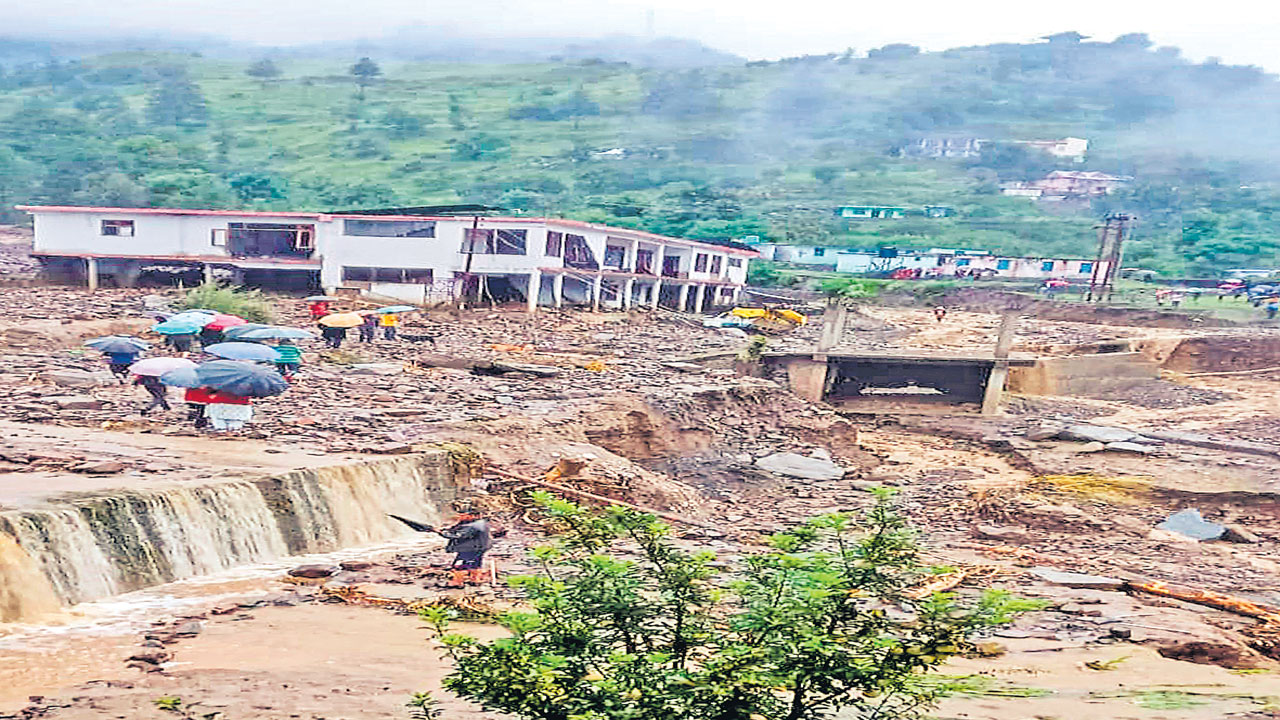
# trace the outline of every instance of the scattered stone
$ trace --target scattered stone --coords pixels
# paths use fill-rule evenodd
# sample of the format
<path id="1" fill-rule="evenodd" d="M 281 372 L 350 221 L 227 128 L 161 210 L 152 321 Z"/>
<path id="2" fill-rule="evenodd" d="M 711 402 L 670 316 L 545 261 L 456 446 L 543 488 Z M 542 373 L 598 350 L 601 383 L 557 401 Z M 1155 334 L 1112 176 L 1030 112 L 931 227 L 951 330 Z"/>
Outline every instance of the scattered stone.
<path id="1" fill-rule="evenodd" d="M 1121 640 L 1130 640 L 1132 637 L 1132 630 L 1127 628 L 1110 628 L 1108 634 L 1111 638 Z"/>
<path id="2" fill-rule="evenodd" d="M 88 474 L 112 474 L 124 471 L 126 467 L 123 463 L 116 461 L 98 461 L 96 462 L 87 462 L 76 465 L 69 469 L 73 472 Z"/>
<path id="3" fill-rule="evenodd" d="M 1112 451 L 1127 452 L 1141 454 L 1149 454 L 1153 452 L 1153 448 L 1148 445 L 1140 444 L 1136 442 L 1112 442 L 1105 445 L 1105 450 Z"/>
<path id="4" fill-rule="evenodd" d="M 989 525 L 976 525 L 973 531 L 975 535 L 987 539 L 1009 543 L 1020 544 L 1030 542 L 1031 538 L 1025 528 L 1013 527 L 1001 527 Z"/>
<path id="5" fill-rule="evenodd" d="M 1045 567 L 1034 567 L 1029 570 L 1034 575 L 1052 584 L 1073 588 L 1107 590 L 1120 590 L 1125 586 L 1125 581 L 1115 578 L 1078 573 L 1060 571 Z"/>
<path id="6" fill-rule="evenodd" d="M 1224 533 L 1220 539 L 1235 543 L 1250 544 L 1259 543 L 1263 541 L 1261 537 L 1239 524 L 1226 524 Z"/>
<path id="7" fill-rule="evenodd" d="M 127 662 L 139 662 L 154 665 L 158 665 L 168 661 L 171 657 L 170 653 L 163 651 L 137 653 L 127 658 Z"/>
<path id="8" fill-rule="evenodd" d="M 342 570 L 349 571 L 363 571 L 368 570 L 374 567 L 376 564 L 370 561 L 356 560 L 340 561 L 339 566 Z"/>
<path id="9" fill-rule="evenodd" d="M 288 571 L 288 575 L 294 577 L 313 579 L 326 578 L 331 576 L 340 571 L 338 566 L 318 564 L 309 564 L 295 567 Z"/>
<path id="10" fill-rule="evenodd" d="M 1025 436 L 1026 440 L 1036 442 L 1048 440 L 1058 437 L 1063 430 L 1060 426 L 1044 426 L 1027 431 Z"/>
<path id="11" fill-rule="evenodd" d="M 1102 452 L 1106 450 L 1106 445 L 1101 442 L 1093 441 L 1095 442 L 1089 442 L 1074 448 L 1075 452 L 1083 454 Z"/>
<path id="12" fill-rule="evenodd" d="M 91 396 L 79 395 L 74 396 L 56 396 L 44 398 L 46 401 L 55 404 L 61 409 L 73 409 L 94 410 L 101 409 L 106 403 Z"/>
<path id="13" fill-rule="evenodd" d="M 1222 537 L 1227 529 L 1222 525 L 1205 521 L 1199 511 L 1193 508 L 1189 508 L 1171 515 L 1163 522 L 1156 526 L 1159 529 L 1177 533 L 1198 540 L 1216 540 Z"/>
<path id="14" fill-rule="evenodd" d="M 1000 657 L 1008 653 L 1007 647 L 1000 643 L 992 641 L 974 643 L 974 647 L 973 654 L 979 657 L 990 658 Z"/>
<path id="15" fill-rule="evenodd" d="M 660 363 L 663 367 L 689 373 L 701 372 L 707 369 L 704 366 L 692 363 L 675 361 L 669 361 Z"/>
<path id="16" fill-rule="evenodd" d="M 388 376 L 403 373 L 404 369 L 403 364 L 387 362 L 388 363 L 364 363 L 351 365 L 348 372 L 355 375 L 369 375 Z"/>
<path id="17" fill-rule="evenodd" d="M 110 372 L 94 372 L 72 369 L 56 369 L 43 371 L 40 375 L 40 379 L 60 386 L 85 389 L 114 384 L 116 381 Z"/>
<path id="18" fill-rule="evenodd" d="M 173 632 L 174 637 L 192 637 L 199 634 L 203 629 L 203 624 L 198 621 L 187 621 L 177 626 Z"/>
<path id="19" fill-rule="evenodd" d="M 1200 664 L 1215 665 L 1232 669 L 1252 669 L 1260 666 L 1258 655 L 1247 648 L 1222 642 L 1189 641 L 1185 642 L 1171 642 L 1160 645 L 1155 649 L 1162 657 Z"/>
<path id="20" fill-rule="evenodd" d="M 837 480 L 844 476 L 845 470 L 832 461 L 790 453 L 775 453 L 755 460 L 755 466 L 778 475 L 814 480 Z"/>
<path id="21" fill-rule="evenodd" d="M 1121 428 L 1105 426 L 1080 424 L 1082 425 L 1070 425 L 1059 434 L 1065 439 L 1086 442 L 1114 443 L 1131 441 L 1139 435 L 1135 432 Z"/>

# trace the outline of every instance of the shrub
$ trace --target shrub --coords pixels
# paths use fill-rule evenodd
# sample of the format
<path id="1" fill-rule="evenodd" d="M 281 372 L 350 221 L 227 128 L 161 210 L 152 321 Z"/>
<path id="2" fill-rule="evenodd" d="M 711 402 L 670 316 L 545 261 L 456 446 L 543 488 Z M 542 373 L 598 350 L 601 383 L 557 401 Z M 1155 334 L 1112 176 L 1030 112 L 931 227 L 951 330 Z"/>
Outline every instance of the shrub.
<path id="1" fill-rule="evenodd" d="M 180 302 L 180 307 L 185 309 L 204 308 L 240 317 L 252 322 L 271 323 L 273 313 L 270 301 L 257 290 L 243 290 L 211 283 L 204 283 L 188 291 Z"/>
<path id="2" fill-rule="evenodd" d="M 565 531 L 556 544 L 532 551 L 542 565 L 541 574 L 510 579 L 527 593 L 532 610 L 508 613 L 501 619 L 511 636 L 485 643 L 447 630 L 451 612 L 440 607 L 420 613 L 437 631 L 456 668 L 444 681 L 446 688 L 491 708 L 531 720 L 814 720 L 842 709 L 845 718 L 920 718 L 945 688 L 924 678 L 929 671 L 962 650 L 973 635 L 1036 605 L 996 591 L 963 603 L 952 593 L 936 593 L 920 598 L 907 592 L 929 575 L 918 562 L 913 536 L 885 490 L 859 520 L 841 513 L 816 518 L 790 532 L 774 535 L 770 550 L 748 556 L 721 574 L 711 552 L 686 552 L 671 541 L 671 529 L 648 514 L 617 507 L 593 512 L 540 492 L 536 501 Z M 610 551 L 624 544 L 634 555 L 622 557 Z"/>

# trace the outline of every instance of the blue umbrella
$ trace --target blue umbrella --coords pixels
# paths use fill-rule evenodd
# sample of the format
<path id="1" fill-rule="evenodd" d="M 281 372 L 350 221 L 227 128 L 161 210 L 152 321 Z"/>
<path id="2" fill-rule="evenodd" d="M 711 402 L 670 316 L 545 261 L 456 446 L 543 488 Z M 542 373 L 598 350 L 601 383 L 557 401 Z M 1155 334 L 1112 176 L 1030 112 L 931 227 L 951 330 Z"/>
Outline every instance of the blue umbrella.
<path id="1" fill-rule="evenodd" d="M 378 314 L 392 314 L 406 312 L 412 312 L 418 310 L 418 308 L 405 305 L 394 305 L 380 308 L 374 312 Z"/>
<path id="2" fill-rule="evenodd" d="M 215 356 L 232 360 L 241 360 L 261 362 L 276 362 L 280 359 L 278 352 L 274 349 L 265 345 L 247 342 L 222 342 L 205 347 L 203 351 Z"/>
<path id="3" fill-rule="evenodd" d="M 282 327 L 264 327 L 237 334 L 234 338 L 228 337 L 228 339 L 245 340 L 273 340 L 288 339 L 293 340 L 314 338 L 314 334 L 308 331 L 296 328 Z"/>
<path id="4" fill-rule="evenodd" d="M 269 325 L 257 323 L 244 323 L 246 324 L 232 326 L 223 331 L 223 337 L 227 340 L 235 340 L 237 341 L 245 339 L 244 335 L 250 331 L 263 329 L 273 327 Z"/>
<path id="5" fill-rule="evenodd" d="M 193 388 L 202 386 L 197 374 L 198 366 L 191 366 L 168 371 L 159 376 L 160 381 L 167 385 L 186 388 Z"/>
<path id="6" fill-rule="evenodd" d="M 203 328 L 203 324 L 199 324 L 179 319 L 175 317 L 153 326 L 151 329 L 155 332 L 168 335 L 189 334 L 193 334 L 198 332 Z"/>
<path id="7" fill-rule="evenodd" d="M 128 336 L 113 335 L 96 338 L 86 342 L 85 346 L 104 353 L 137 354 L 146 351 L 150 346 L 148 342 Z"/>
<path id="8" fill-rule="evenodd" d="M 275 370 L 244 362 L 225 360 L 219 360 L 201 364 L 196 371 L 196 378 L 200 386 L 244 397 L 263 397 L 280 394 L 289 388 L 288 382 Z"/>
<path id="9" fill-rule="evenodd" d="M 203 312 L 191 311 L 186 311 L 177 314 L 170 317 L 166 322 L 176 321 L 185 322 L 197 325 L 200 329 L 214 320 L 215 315 Z"/>

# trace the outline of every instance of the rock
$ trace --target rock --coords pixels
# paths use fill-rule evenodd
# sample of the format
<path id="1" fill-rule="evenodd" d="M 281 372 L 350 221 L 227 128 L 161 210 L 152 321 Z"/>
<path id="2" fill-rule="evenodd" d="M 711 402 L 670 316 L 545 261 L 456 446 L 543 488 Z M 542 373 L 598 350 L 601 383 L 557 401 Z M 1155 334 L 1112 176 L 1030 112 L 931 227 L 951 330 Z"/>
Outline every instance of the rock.
<path id="1" fill-rule="evenodd" d="M 1003 644 L 992 641 L 980 642 L 974 644 L 974 654 L 980 657 L 990 658 L 1001 657 L 1007 653 L 1007 648 Z"/>
<path id="2" fill-rule="evenodd" d="M 405 367 L 400 363 L 362 363 L 351 365 L 348 371 L 349 374 L 358 375 L 372 375 L 387 376 L 403 373 Z"/>
<path id="3" fill-rule="evenodd" d="M 376 564 L 370 561 L 356 560 L 341 561 L 339 565 L 342 570 L 349 571 L 364 571 L 373 568 Z"/>
<path id="4" fill-rule="evenodd" d="M 1260 663 L 1257 654 L 1245 647 L 1219 642 L 1188 641 L 1184 642 L 1167 642 L 1155 648 L 1161 656 L 1172 659 L 1201 664 L 1210 664 L 1232 669 L 1249 669 L 1259 667 Z"/>
<path id="5" fill-rule="evenodd" d="M 494 398 L 495 402 L 505 405 L 509 405 L 515 403 L 515 398 L 510 395 L 499 395 Z"/>
<path id="6" fill-rule="evenodd" d="M 736 523 L 744 521 L 746 518 L 745 516 L 736 514 L 726 515 L 725 520 L 731 523 Z"/>
<path id="7" fill-rule="evenodd" d="M 973 533 L 978 536 L 988 539 L 1017 544 L 1030 542 L 1031 538 L 1024 528 L 1012 527 L 1001 527 L 989 525 L 978 525 L 974 527 Z"/>
<path id="8" fill-rule="evenodd" d="M 1189 508 L 1171 515 L 1163 522 L 1156 526 L 1159 529 L 1174 532 L 1198 540 L 1215 540 L 1221 538 L 1227 529 L 1222 525 L 1205 521 L 1199 511 L 1193 508 Z"/>
<path id="9" fill-rule="evenodd" d="M 1045 567 L 1034 567 L 1029 570 L 1034 575 L 1050 583 L 1067 587 L 1076 588 L 1106 590 L 1120 590 L 1125 586 L 1125 581 L 1115 578 L 1060 571 Z"/>
<path id="10" fill-rule="evenodd" d="M 338 566 L 318 564 L 309 564 L 295 567 L 288 571 L 288 575 L 294 577 L 313 579 L 326 578 L 331 576 L 340 571 Z"/>
<path id="11" fill-rule="evenodd" d="M 200 633 L 203 629 L 202 623 L 198 621 L 189 621 L 180 624 L 175 629 L 173 633 L 175 637 L 191 637 Z"/>
<path id="12" fill-rule="evenodd" d="M 1186 545 L 1194 545 L 1198 543 L 1196 539 L 1180 533 L 1156 528 L 1151 528 L 1146 535 L 1147 539 L 1158 542 L 1161 542 Z"/>
<path id="13" fill-rule="evenodd" d="M 701 372 L 707 369 L 706 367 L 692 363 L 675 361 L 668 361 L 660 363 L 663 367 L 689 373 L 697 372 Z"/>
<path id="14" fill-rule="evenodd" d="M 1150 454 L 1154 450 L 1151 446 L 1141 444 L 1134 442 L 1112 442 L 1105 445 L 1105 449 L 1109 451 L 1114 451 L 1127 452 L 1141 454 Z"/>
<path id="15" fill-rule="evenodd" d="M 836 480 L 842 478 L 845 473 L 844 469 L 829 460 L 804 456 L 793 453 L 775 453 L 755 460 L 755 465 L 774 474 L 812 480 Z"/>
<path id="16" fill-rule="evenodd" d="M 1126 429 L 1106 426 L 1090 425 L 1081 424 L 1069 426 L 1059 435 L 1065 439 L 1086 442 L 1114 443 L 1119 442 L 1130 442 L 1139 434 Z"/>
<path id="17" fill-rule="evenodd" d="M 1106 449 L 1106 445 L 1101 442 L 1093 441 L 1095 442 L 1089 442 L 1074 448 L 1074 451 L 1078 453 L 1095 453 L 1104 451 Z"/>
<path id="18" fill-rule="evenodd" d="M 69 469 L 73 472 L 91 474 L 112 474 L 122 472 L 126 467 L 123 463 L 116 461 L 98 461 L 96 462 L 87 462 L 76 465 Z"/>
<path id="19" fill-rule="evenodd" d="M 1059 436 L 1063 429 L 1056 426 L 1041 426 L 1041 427 L 1030 430 L 1025 435 L 1026 440 L 1036 442 L 1053 439 Z"/>
<path id="20" fill-rule="evenodd" d="M 75 395 L 73 396 L 54 396 L 45 398 L 45 402 L 50 402 L 56 405 L 61 409 L 83 409 L 92 410 L 101 409 L 105 403 L 91 396 L 81 395 Z"/>
<path id="21" fill-rule="evenodd" d="M 73 369 L 57 369 L 55 370 L 46 370 L 39 375 L 42 380 L 61 386 L 85 389 L 114 384 L 116 381 L 110 372 L 91 372 Z"/>
<path id="22" fill-rule="evenodd" d="M 1262 538 L 1246 528 L 1238 524 L 1226 524 L 1224 533 L 1220 539 L 1235 543 L 1253 544 L 1262 542 Z"/>
<path id="23" fill-rule="evenodd" d="M 168 652 L 160 651 L 147 652 L 137 653 L 127 658 L 127 662 L 139 662 L 154 665 L 158 665 L 169 660 L 171 657 Z"/>
<path id="24" fill-rule="evenodd" d="M 1130 640 L 1132 637 L 1132 630 L 1127 628 L 1109 628 L 1108 635 L 1112 638 L 1120 640 Z"/>
<path id="25" fill-rule="evenodd" d="M 375 454 L 392 455 L 409 454 L 414 452 L 414 445 L 407 443 L 385 443 L 385 444 L 369 446 L 361 449 L 366 453 Z"/>

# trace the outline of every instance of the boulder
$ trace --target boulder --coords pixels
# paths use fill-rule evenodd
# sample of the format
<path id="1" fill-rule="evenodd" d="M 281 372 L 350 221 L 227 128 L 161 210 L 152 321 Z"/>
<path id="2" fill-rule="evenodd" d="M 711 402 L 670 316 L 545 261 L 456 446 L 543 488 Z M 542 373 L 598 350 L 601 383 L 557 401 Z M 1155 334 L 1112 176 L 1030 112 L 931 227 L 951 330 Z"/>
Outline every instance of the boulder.
<path id="1" fill-rule="evenodd" d="M 308 564 L 295 567 L 288 571 L 289 576 L 302 578 L 313 579 L 328 578 L 341 570 L 338 566 L 319 564 Z"/>
<path id="2" fill-rule="evenodd" d="M 40 375 L 40 379 L 60 386 L 85 389 L 114 384 L 116 382 L 113 375 L 109 372 L 92 372 L 74 369 L 56 369 L 43 371 Z"/>
<path id="3" fill-rule="evenodd" d="M 91 396 L 83 395 L 74 395 L 70 396 L 54 396 L 45 398 L 46 401 L 54 404 L 60 409 L 79 409 L 92 410 L 101 409 L 105 403 Z"/>
<path id="4" fill-rule="evenodd" d="M 1086 442 L 1116 443 L 1121 442 L 1130 442 L 1139 434 L 1126 429 L 1114 427 L 1082 424 L 1068 426 L 1060 435 L 1065 439 Z"/>
<path id="5" fill-rule="evenodd" d="M 1126 582 L 1120 579 L 1086 574 L 1061 571 L 1045 567 L 1034 567 L 1029 571 L 1034 575 L 1050 583 L 1067 587 L 1076 588 L 1106 590 L 1121 590 Z"/>
<path id="6" fill-rule="evenodd" d="M 200 633 L 203 629 L 203 625 L 201 622 L 192 620 L 179 624 L 174 630 L 173 635 L 176 637 L 192 637 Z"/>
<path id="7" fill-rule="evenodd" d="M 775 453 L 755 460 L 755 465 L 764 470 L 779 475 L 804 479 L 817 480 L 837 480 L 844 476 L 845 470 L 830 460 L 800 455 L 793 453 Z"/>
<path id="8" fill-rule="evenodd" d="M 1226 527 L 1218 524 L 1205 521 L 1199 511 L 1193 508 L 1189 508 L 1173 514 L 1163 522 L 1156 526 L 1158 529 L 1172 532 L 1201 541 L 1220 539 L 1226 532 Z"/>
<path id="9" fill-rule="evenodd" d="M 112 474 L 124 471 L 126 467 L 122 462 L 116 461 L 91 461 L 76 465 L 70 468 L 72 472 L 91 474 Z"/>
<path id="10" fill-rule="evenodd" d="M 1016 544 L 1028 543 L 1031 539 L 1026 530 L 1019 527 L 1003 527 L 988 525 L 976 525 L 973 531 L 974 535 L 987 539 Z"/>
<path id="11" fill-rule="evenodd" d="M 1111 451 L 1126 452 L 1140 454 L 1149 454 L 1153 451 L 1153 447 L 1135 442 L 1112 442 L 1105 445 L 1106 450 Z"/>
<path id="12" fill-rule="evenodd" d="M 1058 426 L 1042 426 L 1027 431 L 1025 436 L 1026 440 L 1038 442 L 1041 441 L 1053 439 L 1059 436 L 1063 429 Z"/>
<path id="13" fill-rule="evenodd" d="M 387 376 L 403 373 L 404 367 L 402 363 L 363 363 L 350 366 L 349 374 L 360 375 L 370 375 Z"/>

